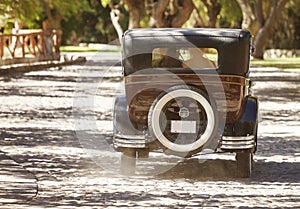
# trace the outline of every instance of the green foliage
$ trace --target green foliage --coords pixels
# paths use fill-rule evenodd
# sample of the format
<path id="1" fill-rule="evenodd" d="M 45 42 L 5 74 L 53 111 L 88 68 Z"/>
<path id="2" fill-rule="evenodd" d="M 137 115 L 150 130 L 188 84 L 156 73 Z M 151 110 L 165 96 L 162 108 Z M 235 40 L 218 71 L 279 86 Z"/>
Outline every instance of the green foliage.
<path id="1" fill-rule="evenodd" d="M 292 46 L 299 49 L 300 47 L 300 12 L 299 14 L 300 8 L 300 0 L 292 0 L 294 1 L 290 1 L 287 6 L 287 12 L 286 12 L 289 22 L 288 20 L 289 24 L 288 25 L 293 28 L 293 36 L 294 40 L 292 42 Z M 285 23 L 286 25 L 286 22 Z"/>
<path id="2" fill-rule="evenodd" d="M 8 33 L 13 26 L 13 22 L 17 19 L 20 19 L 25 28 L 41 28 L 42 21 L 48 18 L 52 19 L 55 27 L 60 27 L 63 31 L 63 44 L 76 44 L 80 42 L 94 42 L 107 43 L 116 39 L 117 35 L 110 18 L 110 10 L 109 6 L 110 0 L 0 0 L 0 27 L 4 26 Z M 286 7 L 286 9 L 282 19 L 278 20 L 278 25 L 273 29 L 272 38 L 268 43 L 268 48 L 272 47 L 289 47 L 300 48 L 300 12 L 300 0 L 290 0 Z M 236 0 L 217 0 L 222 5 L 220 13 L 217 17 L 217 27 L 240 28 L 242 21 L 242 12 Z M 203 22 L 204 26 L 208 24 L 208 11 L 202 0 L 193 0 L 196 7 Z M 120 24 L 124 31 L 127 30 L 129 18 L 128 7 L 124 4 L 119 7 L 121 14 Z M 149 27 L 150 16 L 149 13 L 145 13 L 140 22 L 141 27 Z M 183 27 L 193 27 L 195 24 L 195 17 L 193 14 L 188 22 Z M 250 0 L 251 5 L 255 4 L 256 0 Z M 121 0 L 114 0 L 113 3 L 119 3 Z M 206 2 L 212 3 L 213 1 L 206 0 Z M 264 4 L 269 0 L 263 0 Z"/>
<path id="3" fill-rule="evenodd" d="M 110 0 L 102 0 L 101 2 L 103 6 L 103 7 L 107 7 L 109 4 Z"/>
<path id="4" fill-rule="evenodd" d="M 71 46 L 61 46 L 60 49 L 61 52 L 97 52 L 98 50 L 91 48 L 87 47 Z"/>
<path id="5" fill-rule="evenodd" d="M 73 15 L 81 12 L 88 8 L 88 2 L 84 0 L 62 0 L 64 1 L 58 0 L 40 0 L 43 7 L 44 8 L 48 7 L 50 10 L 54 11 L 59 12 L 61 16 L 63 16 L 64 19 L 67 19 Z"/>
<path id="6" fill-rule="evenodd" d="M 235 0 L 221 0 L 222 8 L 220 14 L 218 18 L 220 27 L 233 28 L 238 28 L 241 26 L 242 18 L 243 20 L 242 13 L 242 12 L 239 6 Z"/>
<path id="7" fill-rule="evenodd" d="M 20 19 L 23 24 L 31 26 L 37 26 L 33 23 L 39 18 L 39 15 L 42 11 L 41 4 L 40 6 L 39 1 L 25 0 L 20 1 L 18 0 L 1 0 L 0 5 L 0 16 L 0 26 L 2 21 L 2 25 L 6 27 L 10 25 L 5 25 L 5 24 L 14 22 L 15 19 Z"/>
<path id="8" fill-rule="evenodd" d="M 120 51 L 116 50 L 103 50 L 87 47 L 89 46 L 61 46 L 60 49 L 61 52 L 113 52 L 120 53 Z"/>
<path id="9" fill-rule="evenodd" d="M 218 2 L 222 5 L 220 13 L 217 17 L 217 27 L 235 28 L 239 28 L 243 19 L 241 10 L 239 6 L 235 0 L 219 0 Z M 199 16 L 203 18 L 202 19 L 204 24 L 204 26 L 208 25 L 209 19 L 208 14 L 208 10 L 203 1 L 199 0 L 194 0 L 193 2 L 199 13 Z M 185 25 L 185 27 L 193 27 L 194 17 L 195 19 L 194 13 L 189 20 Z"/>
<path id="10" fill-rule="evenodd" d="M 110 9 L 108 5 L 104 7 L 100 0 L 90 0 L 85 2 L 89 3 L 79 12 L 70 16 L 70 18 L 62 20 L 62 28 L 64 29 L 63 38 L 63 44 L 77 44 L 81 42 L 90 42 L 107 43 L 113 40 L 117 37 L 114 28 L 111 23 L 110 16 Z"/>
<path id="11" fill-rule="evenodd" d="M 289 70 L 300 70 L 300 57 L 296 57 L 292 58 L 268 58 L 264 60 L 252 60 L 251 62 L 251 66 L 262 67 L 275 67 L 280 69 Z"/>

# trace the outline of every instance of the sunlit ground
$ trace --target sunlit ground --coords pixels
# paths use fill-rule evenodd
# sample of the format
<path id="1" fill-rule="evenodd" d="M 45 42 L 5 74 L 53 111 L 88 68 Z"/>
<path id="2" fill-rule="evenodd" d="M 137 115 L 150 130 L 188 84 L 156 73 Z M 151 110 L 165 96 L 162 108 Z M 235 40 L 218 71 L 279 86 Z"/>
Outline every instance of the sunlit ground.
<path id="1" fill-rule="evenodd" d="M 255 67 L 251 68 L 250 76 L 256 84 L 252 89 L 259 98 L 260 117 L 261 121 L 258 129 L 259 145 L 254 157 L 254 166 L 252 176 L 247 179 L 235 178 L 236 166 L 233 154 L 199 156 L 171 164 L 177 159 L 158 153 L 151 153 L 149 161 L 140 158 L 137 163 L 137 176 L 127 177 L 119 175 L 120 154 L 110 150 L 112 137 L 113 102 L 115 97 L 122 92 L 122 70 L 120 65 L 116 65 L 120 59 L 120 53 L 75 53 L 71 56 L 85 55 L 88 61 L 84 66 L 74 65 L 3 76 L 0 80 L 1 103 L 0 120 L 1 135 L 0 146 L 0 208 L 116 208 L 120 207 L 127 208 L 197 208 L 202 207 L 221 208 L 298 208 L 300 200 L 299 168 L 300 160 L 299 150 L 300 142 L 299 128 L 300 122 L 299 118 L 300 108 L 299 103 L 300 71 L 289 71 Z M 145 176 L 153 173 L 157 171 L 167 171 L 157 176 Z"/>
<path id="2" fill-rule="evenodd" d="M 251 60 L 251 66 L 260 67 L 274 67 L 288 71 L 300 70 L 300 57 L 295 57 L 291 58 L 269 58 L 262 60 Z"/>

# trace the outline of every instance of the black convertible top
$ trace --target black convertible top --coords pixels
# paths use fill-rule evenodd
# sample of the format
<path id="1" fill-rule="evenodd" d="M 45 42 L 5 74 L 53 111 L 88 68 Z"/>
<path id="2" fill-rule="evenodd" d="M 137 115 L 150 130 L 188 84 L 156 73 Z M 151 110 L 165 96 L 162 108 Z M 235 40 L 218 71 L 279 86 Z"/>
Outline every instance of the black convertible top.
<path id="1" fill-rule="evenodd" d="M 251 40 L 251 35 L 248 31 L 240 29 L 230 29 L 208 28 L 148 28 L 144 29 L 133 29 L 125 32 L 123 38 L 123 62 L 125 75 L 128 75 L 142 69 L 149 68 L 151 67 L 152 53 L 153 49 L 157 48 L 180 47 L 214 48 L 218 51 L 218 68 L 216 70 L 219 74 L 238 75 L 244 76 L 248 75 Z"/>
<path id="2" fill-rule="evenodd" d="M 249 32 L 245 30 L 239 29 L 229 29 L 221 28 L 223 29 L 215 28 L 138 28 L 140 29 L 135 29 L 127 30 L 124 34 L 124 36 L 132 38 L 143 37 L 152 37 L 173 36 L 186 36 L 184 37 L 191 36 L 212 37 L 220 37 L 237 38 L 241 38 L 249 35 Z"/>

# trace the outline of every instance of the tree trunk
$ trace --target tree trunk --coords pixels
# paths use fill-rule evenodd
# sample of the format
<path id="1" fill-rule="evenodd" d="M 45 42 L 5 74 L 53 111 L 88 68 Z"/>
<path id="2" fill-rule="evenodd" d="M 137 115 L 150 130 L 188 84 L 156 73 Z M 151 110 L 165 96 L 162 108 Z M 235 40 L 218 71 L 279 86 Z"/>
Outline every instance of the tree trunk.
<path id="1" fill-rule="evenodd" d="M 144 0 L 125 0 L 126 3 L 128 7 L 129 15 L 129 23 L 128 28 L 130 29 L 135 28 L 139 28 L 140 26 L 140 21 L 144 13 L 145 7 Z"/>
<path id="2" fill-rule="evenodd" d="M 255 50 L 253 56 L 258 59 L 263 59 L 263 57 L 265 46 L 270 34 L 271 29 L 276 23 L 276 19 L 280 17 L 281 12 L 286 4 L 290 0 L 270 0 L 265 2 L 268 6 L 264 8 L 262 0 L 254 0 L 254 4 L 253 8 L 249 0 L 236 0 L 242 10 L 243 15 L 243 19 L 242 28 L 249 30 L 251 34 L 255 36 L 254 43 Z"/>
<path id="3" fill-rule="evenodd" d="M 119 38 L 120 43 L 122 43 L 121 41 L 123 33 L 123 30 L 120 23 L 119 23 L 121 16 L 121 12 L 119 8 L 123 3 L 121 0 L 120 3 L 116 5 L 114 5 L 114 1 L 112 0 L 110 0 L 109 5 L 109 6 L 111 9 L 110 15 L 112 23 L 116 31 Z"/>
<path id="4" fill-rule="evenodd" d="M 263 56 L 266 43 L 270 34 L 271 29 L 276 23 L 276 18 L 277 20 L 280 16 L 281 12 L 288 1 L 289 0 L 281 0 L 279 1 L 273 1 L 271 9 L 269 15 L 264 24 L 263 27 L 260 28 L 256 36 L 254 43 L 255 50 L 253 56 L 255 58 L 259 59 L 263 59 Z"/>
<path id="5" fill-rule="evenodd" d="M 189 18 L 191 14 L 195 7 L 192 0 L 148 0 L 147 3 L 149 6 L 150 13 L 151 17 L 150 23 L 150 27 L 182 27 L 182 26 Z"/>
<path id="6" fill-rule="evenodd" d="M 193 14 L 195 18 L 195 23 L 192 25 L 195 27 L 205 27 L 205 24 L 203 19 L 200 14 L 200 12 L 196 6 L 193 12 Z"/>
<path id="7" fill-rule="evenodd" d="M 236 0 L 240 7 L 242 11 L 243 17 L 242 28 L 249 30 L 252 35 L 256 35 L 256 34 L 258 31 L 260 26 L 259 24 L 253 8 L 251 6 L 250 1 L 246 0 Z"/>
<path id="8" fill-rule="evenodd" d="M 220 1 L 219 3 L 218 0 L 202 0 L 203 3 L 207 9 L 207 13 L 209 20 L 207 26 L 212 28 L 216 26 L 217 18 L 221 10 L 222 5 L 221 7 Z"/>
<path id="9" fill-rule="evenodd" d="M 256 5 L 255 3 L 254 9 L 256 17 L 257 20 L 260 26 L 262 26 L 263 25 L 265 21 L 263 11 L 263 0 L 256 0 Z"/>
<path id="10" fill-rule="evenodd" d="M 170 0 L 159 0 L 155 1 L 151 0 L 152 1 L 148 1 L 148 3 L 150 11 L 151 18 L 150 21 L 150 27 L 167 27 L 167 23 L 165 13 L 165 11 L 169 4 Z"/>
<path id="11" fill-rule="evenodd" d="M 189 18 L 191 14 L 195 7 L 192 0 L 175 0 L 171 3 L 173 3 L 175 13 L 170 15 L 169 17 L 170 21 L 169 26 L 172 27 L 182 27 L 182 26 Z"/>
<path id="12" fill-rule="evenodd" d="M 55 9 L 48 8 L 50 7 L 46 4 L 43 4 L 43 8 L 45 11 L 47 17 L 47 21 L 50 22 L 51 26 L 56 29 L 61 29 L 61 23 L 62 19 L 63 19 L 61 15 L 57 9 L 53 8 Z"/>

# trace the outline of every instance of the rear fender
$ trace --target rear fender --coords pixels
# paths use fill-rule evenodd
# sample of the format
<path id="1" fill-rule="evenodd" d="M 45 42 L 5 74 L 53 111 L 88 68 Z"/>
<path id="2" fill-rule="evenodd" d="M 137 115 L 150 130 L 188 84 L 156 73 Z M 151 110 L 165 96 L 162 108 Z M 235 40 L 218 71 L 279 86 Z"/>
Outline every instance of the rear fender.
<path id="1" fill-rule="evenodd" d="M 128 110 L 128 108 L 125 96 L 118 96 L 115 101 L 114 108 L 113 126 L 114 130 L 114 136 L 115 134 L 130 135 L 143 135 L 143 133 L 135 128 L 132 123 L 129 117 Z"/>
<path id="2" fill-rule="evenodd" d="M 245 100 L 244 111 L 242 116 L 240 120 L 230 126 L 230 132 L 223 136 L 221 145 L 221 149 L 226 151 L 237 152 L 248 150 L 254 153 L 257 148 L 257 138 L 258 116 L 258 102 L 257 98 L 252 96 L 248 96 Z"/>
<path id="3" fill-rule="evenodd" d="M 233 136 L 243 136 L 252 135 L 256 136 L 257 131 L 258 117 L 258 102 L 256 97 L 255 97 L 250 96 L 245 99 L 244 111 L 240 120 L 233 124 Z"/>
<path id="4" fill-rule="evenodd" d="M 245 105 L 244 112 L 238 124 L 241 125 L 245 132 L 244 135 L 246 134 L 249 135 L 253 135 L 254 137 L 255 146 L 253 152 L 256 152 L 257 148 L 257 134 L 259 118 L 258 101 L 257 97 L 252 96 L 248 96 L 246 99 Z"/>
<path id="5" fill-rule="evenodd" d="M 246 99 L 245 105 L 244 112 L 240 120 L 240 122 L 253 122 L 257 123 L 258 121 L 258 100 L 257 98 L 252 96 L 248 96 Z"/>

